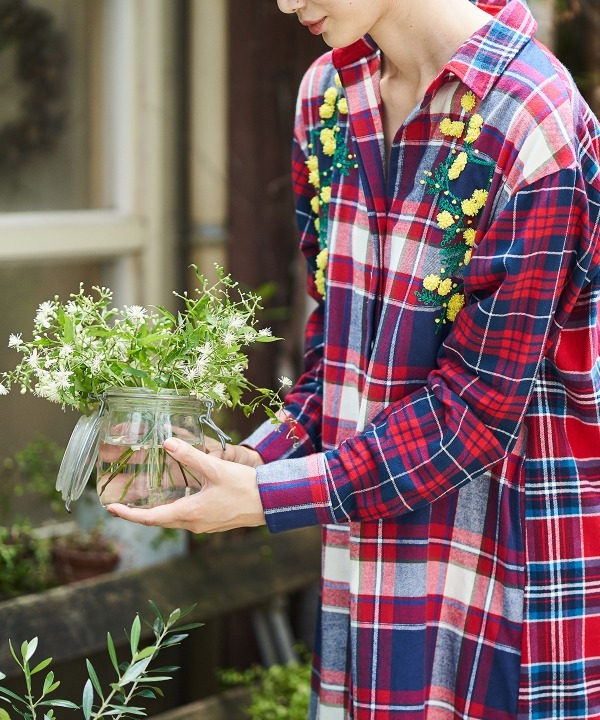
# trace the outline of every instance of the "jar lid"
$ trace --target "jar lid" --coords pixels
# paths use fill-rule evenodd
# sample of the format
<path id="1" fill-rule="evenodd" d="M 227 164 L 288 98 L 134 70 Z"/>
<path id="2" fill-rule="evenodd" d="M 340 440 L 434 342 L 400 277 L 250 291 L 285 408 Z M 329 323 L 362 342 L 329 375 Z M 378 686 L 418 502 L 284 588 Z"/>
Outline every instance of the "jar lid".
<path id="1" fill-rule="evenodd" d="M 70 504 L 81 496 L 83 492 L 97 459 L 99 443 L 99 433 L 103 408 L 88 416 L 82 416 L 76 424 L 70 438 L 57 475 L 56 490 L 61 492 L 66 509 L 70 513 Z"/>

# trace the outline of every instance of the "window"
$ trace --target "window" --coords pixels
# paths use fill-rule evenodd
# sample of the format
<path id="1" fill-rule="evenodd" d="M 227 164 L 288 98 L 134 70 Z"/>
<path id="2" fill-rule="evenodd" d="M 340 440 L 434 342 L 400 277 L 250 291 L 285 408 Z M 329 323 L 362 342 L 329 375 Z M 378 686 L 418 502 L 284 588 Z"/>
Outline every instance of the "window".
<path id="1" fill-rule="evenodd" d="M 14 366 L 14 351 L 6 348 L 9 332 L 29 334 L 37 305 L 57 293 L 64 298 L 84 281 L 87 288 L 96 283 L 111 286 L 117 303 L 170 304 L 175 280 L 176 252 L 176 201 L 180 179 L 176 172 L 174 119 L 177 113 L 176 18 L 178 3 L 149 0 L 28 0 L 18 5 L 22 26 L 0 39 L 0 87 L 3 99 L 0 114 L 0 369 Z M 34 434 L 50 432 L 55 439 L 66 442 L 77 417 L 69 411 L 66 415 L 43 400 L 19 397 L 18 392 L 1 400 L 2 417 L 6 419 L 0 439 L 0 458 L 12 454 Z M 35 113 L 57 120 L 52 132 L 31 143 L 21 157 L 13 157 L 11 167 L 2 163 L 2 139 L 13 125 L 24 131 Z M 44 96 L 35 77 L 49 72 L 48 93 L 58 75 L 56 93 Z M 33 33 L 36 41 L 24 77 L 21 73 L 25 48 Z M 40 111 L 30 107 L 32 100 L 47 103 Z M 0 34 L 7 31 L 3 17 Z"/>

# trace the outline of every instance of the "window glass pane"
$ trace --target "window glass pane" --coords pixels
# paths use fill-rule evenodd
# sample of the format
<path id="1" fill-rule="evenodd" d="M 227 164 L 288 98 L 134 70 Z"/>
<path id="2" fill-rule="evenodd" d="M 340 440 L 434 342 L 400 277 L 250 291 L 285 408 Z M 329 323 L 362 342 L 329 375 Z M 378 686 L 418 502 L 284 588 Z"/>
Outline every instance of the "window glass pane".
<path id="1" fill-rule="evenodd" d="M 2 96 L 0 107 L 0 212 L 13 212 L 47 210 L 75 210 L 101 207 L 103 203 L 97 188 L 102 186 L 101 147 L 98 122 L 93 119 L 100 116 L 100 64 L 95 56 L 100 55 L 103 0 L 76 3 L 71 0 L 15 0 L 4 3 L 0 25 L 0 92 Z"/>

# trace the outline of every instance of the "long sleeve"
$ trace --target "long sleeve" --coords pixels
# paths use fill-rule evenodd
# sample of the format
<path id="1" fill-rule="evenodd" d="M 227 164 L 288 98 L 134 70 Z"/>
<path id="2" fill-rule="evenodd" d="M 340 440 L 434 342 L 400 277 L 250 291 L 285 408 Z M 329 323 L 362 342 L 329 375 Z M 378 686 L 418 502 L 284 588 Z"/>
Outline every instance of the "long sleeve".
<path id="1" fill-rule="evenodd" d="M 274 531 L 312 524 L 382 519 L 400 515 L 429 504 L 479 476 L 507 456 L 515 446 L 541 364 L 586 285 L 591 283 L 597 275 L 598 189 L 574 170 L 561 170 L 517 191 L 498 215 L 476 249 L 464 277 L 468 305 L 459 314 L 439 354 L 437 367 L 430 373 L 426 385 L 398 403 L 393 403 L 362 433 L 344 442 L 335 450 L 284 463 L 278 462 L 259 468 L 259 487 L 269 526 Z"/>

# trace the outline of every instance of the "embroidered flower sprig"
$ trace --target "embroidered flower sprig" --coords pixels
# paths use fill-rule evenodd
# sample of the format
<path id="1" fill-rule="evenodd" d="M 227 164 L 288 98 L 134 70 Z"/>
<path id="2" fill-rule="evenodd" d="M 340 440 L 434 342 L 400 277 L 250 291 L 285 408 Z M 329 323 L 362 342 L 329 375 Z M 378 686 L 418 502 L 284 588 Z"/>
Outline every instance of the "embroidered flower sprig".
<path id="1" fill-rule="evenodd" d="M 346 177 L 352 168 L 357 168 L 356 155 L 349 153 L 347 142 L 341 133 L 341 116 L 347 116 L 348 110 L 347 99 L 341 94 L 341 81 L 336 73 L 335 84 L 326 90 L 319 111 L 321 127 L 312 131 L 309 147 L 311 153 L 306 162 L 309 172 L 308 180 L 316 192 L 311 201 L 311 209 L 315 215 L 314 224 L 319 237 L 319 252 L 316 259 L 315 285 L 322 298 L 326 296 L 325 278 L 328 256 L 327 241 L 329 218 L 329 204 L 331 200 L 331 188 L 334 174 L 336 170 Z"/>
<path id="2" fill-rule="evenodd" d="M 495 166 L 493 162 L 479 156 L 479 150 L 473 147 L 481 132 L 484 120 L 478 113 L 471 114 L 476 105 L 476 96 L 470 91 L 461 97 L 461 106 L 465 114 L 465 120 L 442 119 L 439 127 L 443 136 L 462 140 L 462 146 L 453 148 L 447 159 L 432 171 L 425 171 L 425 178 L 420 182 L 426 186 L 427 194 L 439 195 L 439 212 L 436 218 L 438 226 L 444 232 L 440 252 L 441 267 L 438 274 L 428 274 L 423 281 L 423 290 L 416 292 L 418 299 L 426 305 L 440 307 L 440 315 L 436 320 L 436 332 L 447 322 L 453 322 L 465 303 L 463 284 L 455 275 L 469 264 L 476 236 L 477 219 L 486 203 Z M 455 194 L 451 182 L 457 180 L 468 168 L 470 163 L 480 166 L 487 170 L 487 186 L 473 190 L 469 197 L 461 197 Z"/>

